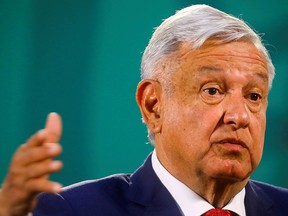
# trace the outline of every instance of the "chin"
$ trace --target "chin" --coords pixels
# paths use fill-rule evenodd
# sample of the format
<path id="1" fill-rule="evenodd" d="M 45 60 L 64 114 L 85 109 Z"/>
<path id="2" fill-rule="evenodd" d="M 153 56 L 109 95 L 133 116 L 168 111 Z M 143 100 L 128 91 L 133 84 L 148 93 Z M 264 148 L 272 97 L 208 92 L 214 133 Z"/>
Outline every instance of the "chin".
<path id="1" fill-rule="evenodd" d="M 213 176 L 213 179 L 221 180 L 222 182 L 233 183 L 242 182 L 248 180 L 250 176 L 249 174 L 245 175 L 228 174 L 224 173 L 226 174 L 220 174 Z"/>
<path id="2" fill-rule="evenodd" d="M 207 177 L 215 179 L 219 179 L 224 180 L 235 182 L 241 182 L 247 180 L 250 176 L 254 170 L 255 166 L 254 167 L 250 158 L 249 161 L 246 157 L 244 161 L 244 159 L 240 157 L 232 158 L 225 158 L 227 159 L 219 158 L 213 158 L 208 160 L 208 164 L 205 160 L 206 163 L 201 167 Z"/>
<path id="3" fill-rule="evenodd" d="M 239 182 L 244 181 L 248 179 L 252 173 L 252 169 L 250 168 L 235 165 L 231 166 L 224 166 L 219 169 L 220 168 L 217 168 L 213 170 L 211 170 L 210 174 L 208 173 L 206 173 L 212 177 L 212 178 L 225 180 L 235 182 Z"/>

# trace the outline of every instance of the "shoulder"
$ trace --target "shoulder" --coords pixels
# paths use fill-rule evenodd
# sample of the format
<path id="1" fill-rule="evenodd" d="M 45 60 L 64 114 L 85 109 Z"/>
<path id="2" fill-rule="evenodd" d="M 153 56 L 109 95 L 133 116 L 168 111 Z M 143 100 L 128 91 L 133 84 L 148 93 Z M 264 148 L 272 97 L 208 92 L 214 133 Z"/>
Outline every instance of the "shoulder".
<path id="1" fill-rule="evenodd" d="M 35 216 L 44 214 L 51 215 L 58 215 L 58 210 L 60 216 L 65 215 L 64 212 L 68 212 L 67 216 L 68 215 L 72 215 L 71 212 L 76 215 L 81 215 L 80 212 L 92 212 L 96 214 L 101 208 L 101 212 L 109 211 L 110 213 L 117 209 L 122 208 L 121 205 L 125 206 L 128 201 L 128 195 L 130 180 L 130 174 L 117 174 L 100 179 L 96 180 L 89 180 L 77 183 L 63 188 L 62 192 L 58 194 L 50 194 L 44 193 L 40 195 L 38 199 L 38 204 L 35 212 Z M 53 211 L 53 214 L 50 212 Z"/>
<path id="2" fill-rule="evenodd" d="M 268 194 L 272 196 L 273 195 L 280 195 L 286 197 L 288 196 L 288 189 L 286 188 L 281 187 L 273 185 L 266 183 L 261 182 L 253 180 L 252 179 L 249 183 L 252 189 L 257 190 L 261 190 Z"/>
<path id="3" fill-rule="evenodd" d="M 149 206 L 154 199 L 155 195 L 159 193 L 159 187 L 163 186 L 157 177 L 152 168 L 150 156 L 149 155 L 145 162 L 132 174 L 119 174 L 113 175 L 97 180 L 89 180 L 74 184 L 64 188 L 62 192 L 58 194 L 52 194 L 42 193 L 38 198 L 38 204 L 32 216 L 46 216 L 50 215 L 57 216 L 70 216 L 75 215 L 80 216 L 89 214 L 90 215 L 126 215 L 140 215 L 145 208 L 145 206 Z"/>
<path id="4" fill-rule="evenodd" d="M 265 183 L 251 180 L 248 185 L 256 195 L 259 199 L 266 200 L 268 199 L 273 200 L 273 203 L 277 203 L 277 205 L 281 205 L 285 208 L 288 208 L 288 189 L 286 188 L 281 187 Z M 249 188 L 246 189 L 250 190 Z"/>
<path id="5" fill-rule="evenodd" d="M 259 215 L 263 216 L 265 215 L 282 216 L 284 212 L 288 212 L 288 190 L 284 188 L 279 187 L 269 184 L 261 182 L 250 180 L 245 188 L 246 193 L 245 198 L 245 207 L 247 215 Z"/>
<path id="6" fill-rule="evenodd" d="M 77 183 L 63 188 L 63 191 L 61 192 L 61 196 L 71 201 L 71 202 L 86 199 L 84 200 L 94 199 L 101 196 L 101 200 L 106 197 L 110 197 L 124 198 L 128 189 L 129 189 L 130 179 L 130 174 L 116 174 L 107 177 L 95 180 L 89 180 Z"/>
<path id="7" fill-rule="evenodd" d="M 63 196 L 77 194 L 78 197 L 80 192 L 80 194 L 85 194 L 85 196 L 90 195 L 88 194 L 93 194 L 100 191 L 115 191 L 123 190 L 127 189 L 130 183 L 130 174 L 116 174 L 107 177 L 95 180 L 89 180 L 77 183 L 63 188 L 63 192 L 61 193 Z"/>

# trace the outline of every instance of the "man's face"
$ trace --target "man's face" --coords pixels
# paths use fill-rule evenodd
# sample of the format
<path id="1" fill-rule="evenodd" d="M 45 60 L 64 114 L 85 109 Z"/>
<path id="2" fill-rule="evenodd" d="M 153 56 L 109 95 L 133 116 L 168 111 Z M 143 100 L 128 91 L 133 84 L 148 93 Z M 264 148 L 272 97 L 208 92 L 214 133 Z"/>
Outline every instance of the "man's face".
<path id="1" fill-rule="evenodd" d="M 208 41 L 200 49 L 192 50 L 188 44 L 182 46 L 168 61 L 178 63 L 178 69 L 172 74 L 172 94 L 163 94 L 161 100 L 162 109 L 161 113 L 163 120 L 161 131 L 156 137 L 156 148 L 159 159 L 169 172 L 184 183 L 193 179 L 226 179 L 230 181 L 239 181 L 246 180 L 258 165 L 261 159 L 263 147 L 266 122 L 266 114 L 268 90 L 268 73 L 265 60 L 256 48 L 248 42 L 241 41 L 218 45 Z"/>

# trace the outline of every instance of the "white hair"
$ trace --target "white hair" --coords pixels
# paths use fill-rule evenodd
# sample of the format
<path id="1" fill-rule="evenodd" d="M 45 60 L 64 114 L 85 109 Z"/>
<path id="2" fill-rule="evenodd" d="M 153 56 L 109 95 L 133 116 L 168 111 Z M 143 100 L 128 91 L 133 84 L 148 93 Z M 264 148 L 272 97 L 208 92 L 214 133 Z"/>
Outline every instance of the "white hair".
<path id="1" fill-rule="evenodd" d="M 172 16 L 163 21 L 161 25 L 157 27 L 150 40 L 143 54 L 141 66 L 141 79 L 159 79 L 161 75 L 164 77 L 164 82 L 168 74 L 161 74 L 162 70 L 157 70 L 157 66 L 170 54 L 176 51 L 182 43 L 190 43 L 193 50 L 199 48 L 209 39 L 216 39 L 217 43 L 221 44 L 244 39 L 252 43 L 256 47 L 266 60 L 268 71 L 268 83 L 269 89 L 271 89 L 275 71 L 272 61 L 268 52 L 264 45 L 262 44 L 261 37 L 256 33 L 243 21 L 214 8 L 206 5 L 193 5 L 178 11 Z M 154 134 L 149 131 L 148 137 L 153 144 Z"/>

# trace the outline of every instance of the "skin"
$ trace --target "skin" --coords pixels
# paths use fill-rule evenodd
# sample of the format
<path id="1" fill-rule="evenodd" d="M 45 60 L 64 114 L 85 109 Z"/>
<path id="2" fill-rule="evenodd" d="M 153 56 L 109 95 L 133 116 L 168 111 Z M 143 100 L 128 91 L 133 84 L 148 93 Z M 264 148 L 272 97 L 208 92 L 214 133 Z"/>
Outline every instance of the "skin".
<path id="1" fill-rule="evenodd" d="M 157 81 L 153 80 L 144 80 L 139 83 L 137 91 L 137 101 L 142 113 L 143 118 L 150 130 L 155 133 L 155 145 L 157 156 L 162 165 L 176 178 L 213 205 L 220 208 L 226 205 L 228 201 L 244 188 L 251 174 L 259 164 L 262 156 L 266 123 L 266 115 L 268 91 L 268 73 L 265 59 L 253 45 L 245 41 L 232 42 L 216 46 L 215 41 L 209 40 L 198 50 L 191 50 L 190 44 L 184 44 L 164 61 L 162 66 L 167 62 L 175 62 L 178 66 L 171 76 L 171 84 L 169 94 L 165 90 L 163 80 L 164 76 Z"/>
<path id="2" fill-rule="evenodd" d="M 62 123 L 59 115 L 55 113 L 50 113 L 47 118 L 46 124 L 44 129 L 31 136 L 26 143 L 20 146 L 15 153 L 12 159 L 9 171 L 0 191 L 0 216 L 22 216 L 27 214 L 36 204 L 36 196 L 41 192 L 46 192 L 55 193 L 60 192 L 62 186 L 58 183 L 48 180 L 49 174 L 59 171 L 63 167 L 62 162 L 52 159 L 61 153 L 62 149 L 59 143 L 58 144 L 62 131 Z"/>

